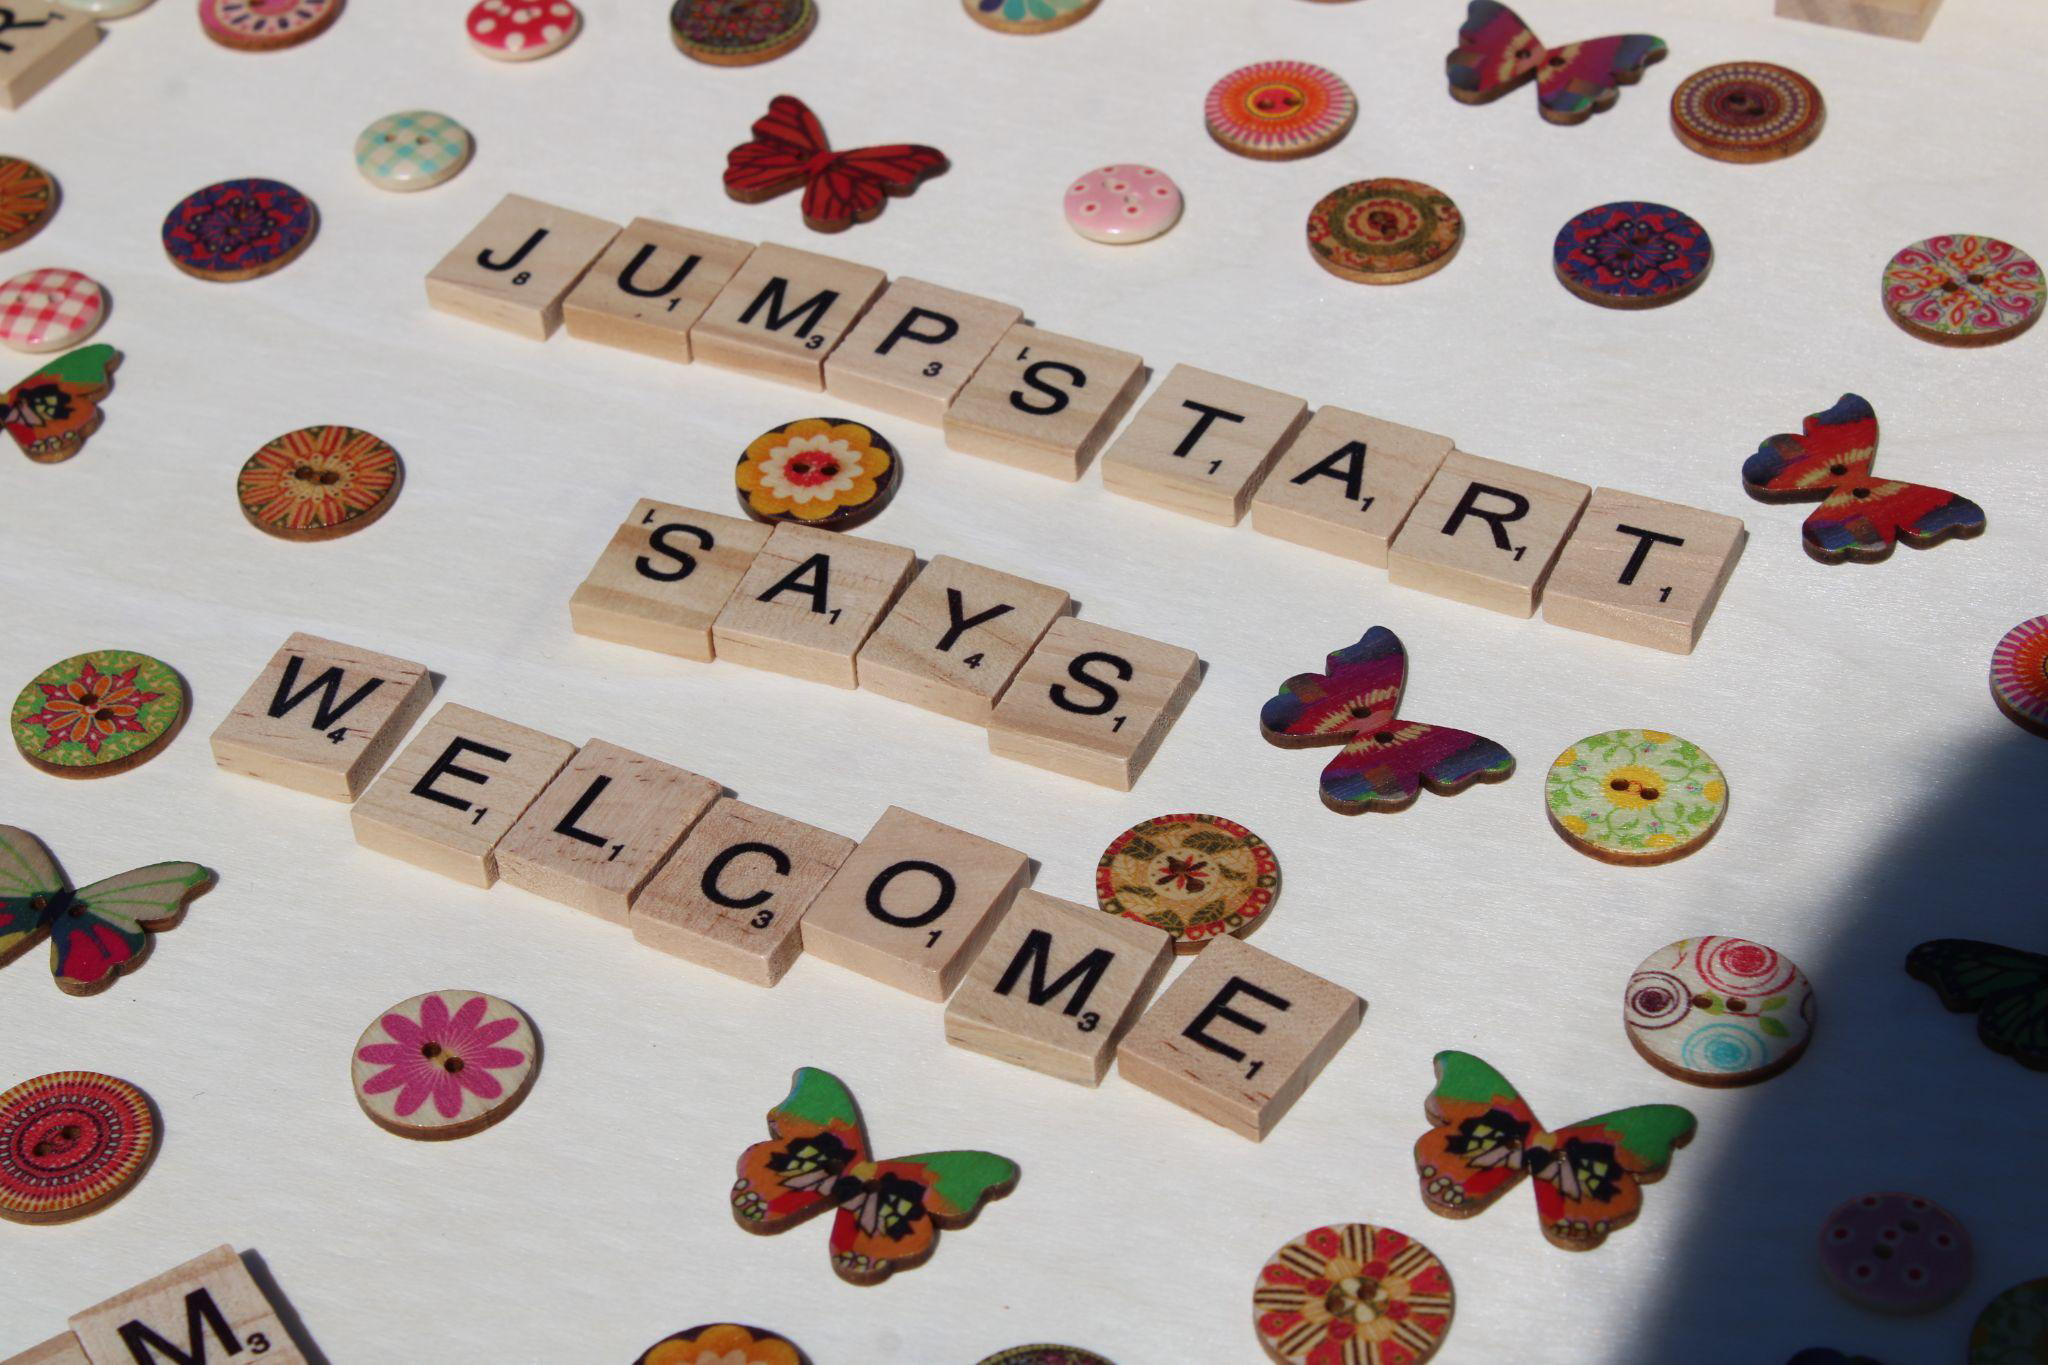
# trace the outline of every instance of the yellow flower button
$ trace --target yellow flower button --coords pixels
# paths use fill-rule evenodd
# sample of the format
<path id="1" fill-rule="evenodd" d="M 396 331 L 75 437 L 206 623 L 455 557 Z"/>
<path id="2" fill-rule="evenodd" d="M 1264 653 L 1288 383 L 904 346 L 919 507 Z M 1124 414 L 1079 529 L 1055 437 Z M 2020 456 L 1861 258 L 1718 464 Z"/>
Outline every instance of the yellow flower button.
<path id="1" fill-rule="evenodd" d="M 864 425 L 841 418 L 804 418 L 763 434 L 750 444 L 736 465 L 735 480 L 740 503 L 747 516 L 768 524 L 788 522 L 828 529 L 847 529 L 878 514 L 893 497 L 900 480 L 900 460 L 891 442 Z"/>

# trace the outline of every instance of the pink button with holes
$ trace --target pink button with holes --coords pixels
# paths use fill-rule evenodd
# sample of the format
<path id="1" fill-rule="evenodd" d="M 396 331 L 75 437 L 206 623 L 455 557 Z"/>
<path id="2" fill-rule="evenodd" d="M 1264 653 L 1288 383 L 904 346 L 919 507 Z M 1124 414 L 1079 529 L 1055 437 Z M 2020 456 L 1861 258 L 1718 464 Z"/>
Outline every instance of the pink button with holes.
<path id="1" fill-rule="evenodd" d="M 1954 1217 L 1928 1200 L 1907 1194 L 1889 1193 L 1864 1196 L 1839 1206 L 1823 1224 L 1819 1248 L 1823 1267 L 1830 1281 L 1847 1297 L 1867 1308 L 1898 1315 L 1931 1312 L 1954 1299 L 1965 1287 L 1971 1275 L 1972 1255 L 1968 1233 Z"/>
<path id="2" fill-rule="evenodd" d="M 0 284 L 0 342 L 15 350 L 34 353 L 57 351 L 77 345 L 96 331 L 104 319 L 106 309 L 104 293 L 95 281 L 76 271 L 54 268 L 27 271 Z"/>
<path id="3" fill-rule="evenodd" d="M 1151 240 L 1170 230 L 1181 218 L 1184 203 L 1182 193 L 1171 178 L 1151 167 L 1134 164 L 1117 164 L 1090 171 L 1074 182 L 1064 198 L 1066 219 L 1077 233 L 1093 241 L 1116 244 L 1131 244 Z"/>

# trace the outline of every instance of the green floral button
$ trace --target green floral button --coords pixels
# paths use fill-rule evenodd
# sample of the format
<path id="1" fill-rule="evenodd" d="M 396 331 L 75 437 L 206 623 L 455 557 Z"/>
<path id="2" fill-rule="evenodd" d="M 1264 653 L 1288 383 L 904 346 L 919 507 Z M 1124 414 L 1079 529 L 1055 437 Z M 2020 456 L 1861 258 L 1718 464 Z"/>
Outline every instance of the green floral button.
<path id="1" fill-rule="evenodd" d="M 16 747 L 33 765 L 63 777 L 94 777 L 110 775 L 149 760 L 178 728 L 186 712 L 186 691 L 173 668 L 149 655 L 123 650 L 99 650 L 69 658 L 43 671 L 20 692 L 11 711 L 11 730 Z"/>
<path id="2" fill-rule="evenodd" d="M 1569 844 L 1596 859 L 1624 865 L 1647 865 L 1667 862 L 1694 852 L 1711 838 L 1725 815 L 1729 796 L 1724 773 L 1704 751 L 1689 741 L 1659 730 L 1622 729 L 1589 736 L 1566 750 L 1553 762 L 1545 786 L 1550 823 Z"/>

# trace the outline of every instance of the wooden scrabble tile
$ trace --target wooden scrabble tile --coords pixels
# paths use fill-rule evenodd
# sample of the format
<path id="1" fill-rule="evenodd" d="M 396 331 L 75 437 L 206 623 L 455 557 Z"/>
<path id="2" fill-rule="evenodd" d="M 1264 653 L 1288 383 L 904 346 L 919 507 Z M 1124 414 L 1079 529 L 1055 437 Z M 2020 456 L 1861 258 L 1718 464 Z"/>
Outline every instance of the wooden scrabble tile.
<path id="1" fill-rule="evenodd" d="M 500 842 L 496 854 L 501 877 L 512 885 L 620 923 L 643 886 L 722 791 L 718 782 L 595 738 L 587 742 L 543 790 Z"/>
<path id="2" fill-rule="evenodd" d="M 1145 371 L 1141 357 L 1019 324 L 1010 329 L 946 411 L 943 426 L 948 447 L 1067 481 L 1076 481 L 1142 390 Z"/>
<path id="3" fill-rule="evenodd" d="M 757 985 L 773 987 L 802 952 L 801 922 L 815 899 L 856 846 L 852 839 L 722 796 L 691 831 L 634 902 L 627 921 L 639 942 Z"/>
<path id="4" fill-rule="evenodd" d="M 1387 559 L 1391 583 L 1516 616 L 1532 616 L 1546 577 L 1592 491 L 1586 485 L 1453 450 L 1396 536 Z"/>
<path id="5" fill-rule="evenodd" d="M 1102 457 L 1102 480 L 1107 490 L 1222 525 L 1237 525 L 1281 448 L 1297 433 L 1308 411 L 1305 400 L 1185 365 L 1176 365 Z"/>
<path id="6" fill-rule="evenodd" d="M 0 1361 L 0 1365 L 92 1365 L 73 1333 L 66 1331 L 58 1336 L 30 1348 L 26 1351 Z"/>
<path id="7" fill-rule="evenodd" d="M 1099 1085 L 1119 1042 L 1148 1004 L 1173 958 L 1172 940 L 1160 929 L 1028 890 L 1021 892 L 945 1009 L 945 1035 L 950 1044 L 1084 1085 Z"/>
<path id="8" fill-rule="evenodd" d="M 446 703 L 398 755 L 351 810 L 351 818 L 358 844 L 479 887 L 491 887 L 497 876 L 495 849 L 507 832 L 576 751 L 568 742 L 460 705 Z"/>
<path id="9" fill-rule="evenodd" d="M 1550 623 L 1685 655 L 1692 652 L 1747 542 L 1747 531 L 1740 519 L 1606 488 L 1596 489 L 1543 590 L 1543 615 Z"/>
<path id="10" fill-rule="evenodd" d="M 425 666 L 302 633 L 292 634 L 210 738 L 216 763 L 224 769 L 334 800 L 352 801 L 363 791 L 423 711 L 434 689 Z"/>
<path id="11" fill-rule="evenodd" d="M 1378 567 L 1387 566 L 1389 546 L 1453 446 L 1452 439 L 1337 407 L 1321 407 L 1279 457 L 1251 501 L 1250 523 L 1259 532 Z"/>
<path id="12" fill-rule="evenodd" d="M 563 300 L 619 232 L 618 224 L 509 193 L 426 277 L 426 294 L 434 309 L 539 340 L 546 340 L 561 322 Z"/>
<path id="13" fill-rule="evenodd" d="M 989 722 L 989 748 L 996 754 L 1120 790 L 1130 790 L 1199 684 L 1200 662 L 1192 651 L 1069 617 L 1055 621 L 996 705 Z"/>
<path id="14" fill-rule="evenodd" d="M 762 244 L 724 286 L 691 329 L 691 345 L 699 361 L 814 390 L 824 389 L 823 363 L 854 326 L 887 281 L 884 272 L 838 259 L 774 244 Z"/>
<path id="15" fill-rule="evenodd" d="M 1215 938 L 1128 1033 L 1116 1052 L 1121 1077 L 1256 1142 L 1268 1134 L 1361 1024 L 1365 1003 L 1354 993 L 1234 937 Z"/>
<path id="16" fill-rule="evenodd" d="M 1923 39 L 1943 0 L 1776 0 L 1776 16 L 1798 19 L 1867 34 L 1917 41 Z"/>
<path id="17" fill-rule="evenodd" d="M 802 920 L 803 948 L 809 953 L 925 999 L 946 1000 L 1029 878 L 1029 859 L 1022 853 L 892 805 L 842 865 Z"/>
<path id="18" fill-rule="evenodd" d="M 856 655 L 907 581 L 916 557 L 910 549 L 840 533 L 784 523 L 776 527 L 716 620 L 712 631 L 718 656 L 734 662 L 849 689 L 857 686 Z"/>
<path id="19" fill-rule="evenodd" d="M 856 663 L 861 688 L 963 720 L 986 726 L 997 698 L 1054 621 L 1072 610 L 1071 598 L 1062 590 L 943 555 L 928 561 L 861 650 Z"/>
<path id="20" fill-rule="evenodd" d="M 70 1326 L 93 1365 L 168 1365 L 173 1361 L 260 1360 L 267 1365 L 304 1365 L 305 1358 L 239 1256 L 225 1244 L 70 1318 Z"/>
<path id="21" fill-rule="evenodd" d="M 978 367 L 1023 315 L 1016 307 L 909 278 L 897 278 L 886 290 L 823 365 L 826 391 L 855 403 L 935 426 L 940 425 L 950 404 Z"/>
<path id="22" fill-rule="evenodd" d="M 617 531 L 569 602 L 572 626 L 579 634 L 702 661 L 714 658 L 713 623 L 771 534 L 770 526 L 643 498 Z"/>
<path id="23" fill-rule="evenodd" d="M 751 243 L 636 217 L 621 232 L 563 301 L 562 318 L 570 336 L 680 363 L 692 361 L 689 332 L 712 300 L 745 262 L 754 248 Z"/>
<path id="24" fill-rule="evenodd" d="M 6 15 L 4 26 L 0 26 L 0 108 L 16 109 L 90 51 L 98 43 L 102 28 L 88 16 L 41 0 L 18 0 L 0 11 Z"/>

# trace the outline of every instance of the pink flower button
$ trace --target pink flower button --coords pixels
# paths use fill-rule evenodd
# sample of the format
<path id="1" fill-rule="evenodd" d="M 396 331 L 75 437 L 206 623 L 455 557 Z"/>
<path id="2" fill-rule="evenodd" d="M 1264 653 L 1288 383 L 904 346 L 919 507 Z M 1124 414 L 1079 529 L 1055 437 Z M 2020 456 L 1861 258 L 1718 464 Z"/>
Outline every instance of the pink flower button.
<path id="1" fill-rule="evenodd" d="M 101 287 L 89 277 L 73 270 L 52 268 L 28 271 L 0 284 L 0 342 L 15 350 L 36 353 L 64 350 L 79 344 L 96 331 L 105 317 L 105 299 Z"/>
<path id="2" fill-rule="evenodd" d="M 1933 1312 L 1956 1297 L 1968 1283 L 1973 1263 L 1968 1233 L 1952 1215 L 1923 1198 L 1901 1193 L 1870 1194 L 1847 1202 L 1830 1214 L 1822 1229 L 1819 1246 L 1823 1267 L 1831 1283 L 1851 1300 L 1873 1310 L 1901 1314 Z"/>
<path id="3" fill-rule="evenodd" d="M 1133 244 L 1154 239 L 1171 229 L 1180 219 L 1184 205 L 1182 193 L 1171 178 L 1151 167 L 1135 164 L 1116 164 L 1086 173 L 1071 185 L 1063 201 L 1067 220 L 1077 233 L 1093 241 L 1115 244 Z"/>
<path id="4" fill-rule="evenodd" d="M 503 1119 L 523 1100 L 532 1083 L 538 1059 L 538 1045 L 532 1025 L 520 1009 L 494 996 L 468 991 L 445 990 L 420 995 L 386 1009 L 359 1038 L 351 1074 L 359 1104 L 373 1121 L 398 1135 L 427 1140 L 468 1136 Z"/>

